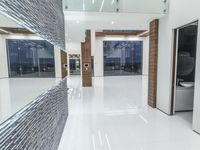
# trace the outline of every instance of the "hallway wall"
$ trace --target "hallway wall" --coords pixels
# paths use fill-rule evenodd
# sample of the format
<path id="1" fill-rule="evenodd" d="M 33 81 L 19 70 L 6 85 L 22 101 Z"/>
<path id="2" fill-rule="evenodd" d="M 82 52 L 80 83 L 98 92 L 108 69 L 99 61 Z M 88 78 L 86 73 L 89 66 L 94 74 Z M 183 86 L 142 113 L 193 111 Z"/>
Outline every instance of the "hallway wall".
<path id="1" fill-rule="evenodd" d="M 170 7 L 168 16 L 166 16 L 160 19 L 159 36 L 159 40 L 158 61 L 158 82 L 157 87 L 158 85 L 157 94 L 157 107 L 166 113 L 170 115 L 171 99 L 172 67 L 172 61 L 173 33 L 173 29 L 177 28 L 183 25 L 190 23 L 194 21 L 199 20 L 200 16 L 200 12 L 199 8 L 200 2 L 199 0 L 192 0 L 188 1 L 178 0 L 171 0 L 170 3 Z M 200 127 L 200 118 L 196 116 L 200 116 L 200 95 L 197 93 L 200 93 L 200 59 L 197 59 L 196 73 L 195 94 L 194 123 L 194 129 L 199 131 L 200 133 L 200 128 L 198 130 L 198 126 Z M 200 58 L 200 48 L 198 43 L 197 58 Z M 198 37 L 198 41 L 200 40 Z"/>

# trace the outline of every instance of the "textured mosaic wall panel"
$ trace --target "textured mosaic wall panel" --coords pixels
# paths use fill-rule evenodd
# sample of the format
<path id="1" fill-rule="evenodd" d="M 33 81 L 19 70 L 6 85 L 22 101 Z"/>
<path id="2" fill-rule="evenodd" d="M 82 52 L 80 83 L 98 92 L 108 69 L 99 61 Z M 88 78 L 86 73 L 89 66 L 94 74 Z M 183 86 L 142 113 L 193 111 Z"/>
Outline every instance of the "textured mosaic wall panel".
<path id="1" fill-rule="evenodd" d="M 68 112 L 67 93 L 66 80 L 63 81 L 40 96 L 5 122 L 0 126 L 0 150 L 57 150 L 64 127 L 68 116 Z"/>
<path id="2" fill-rule="evenodd" d="M 65 49 L 65 39 L 64 20 L 64 16 L 62 4 L 62 0 L 0 0 L 0 11 L 5 14 L 16 20 L 19 23 L 33 32 L 39 35 L 43 38 L 55 45 L 59 46 L 61 48 Z"/>

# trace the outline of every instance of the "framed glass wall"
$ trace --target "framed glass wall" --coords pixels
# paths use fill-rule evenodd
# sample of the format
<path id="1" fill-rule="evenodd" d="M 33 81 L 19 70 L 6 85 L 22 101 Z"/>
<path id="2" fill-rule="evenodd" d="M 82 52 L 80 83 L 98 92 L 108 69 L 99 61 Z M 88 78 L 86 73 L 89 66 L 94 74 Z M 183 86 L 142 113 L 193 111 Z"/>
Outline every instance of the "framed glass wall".
<path id="1" fill-rule="evenodd" d="M 12 77 L 21 77 L 25 78 L 32 77 L 55 77 L 55 72 L 54 51 L 54 46 L 46 41 L 42 40 L 29 40 L 11 39 L 7 39 L 7 46 L 8 56 L 9 72 L 9 76 Z"/>
<path id="2" fill-rule="evenodd" d="M 80 55 L 78 54 L 71 54 L 69 55 L 70 69 L 70 75 L 80 75 L 81 72 L 80 71 L 81 66 L 80 65 Z"/>
<path id="3" fill-rule="evenodd" d="M 143 41 L 104 41 L 103 45 L 104 51 L 104 75 L 107 76 L 111 76 L 130 75 L 141 75 L 142 73 L 142 59 L 143 45 Z"/>

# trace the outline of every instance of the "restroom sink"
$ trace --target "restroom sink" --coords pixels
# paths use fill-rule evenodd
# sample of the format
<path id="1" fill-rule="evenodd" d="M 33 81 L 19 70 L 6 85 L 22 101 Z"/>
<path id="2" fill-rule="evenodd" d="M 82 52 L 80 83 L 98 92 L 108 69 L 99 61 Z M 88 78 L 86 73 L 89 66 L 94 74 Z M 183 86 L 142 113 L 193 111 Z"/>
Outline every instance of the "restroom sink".
<path id="1" fill-rule="evenodd" d="M 180 85 L 184 87 L 194 87 L 194 82 L 180 82 Z"/>

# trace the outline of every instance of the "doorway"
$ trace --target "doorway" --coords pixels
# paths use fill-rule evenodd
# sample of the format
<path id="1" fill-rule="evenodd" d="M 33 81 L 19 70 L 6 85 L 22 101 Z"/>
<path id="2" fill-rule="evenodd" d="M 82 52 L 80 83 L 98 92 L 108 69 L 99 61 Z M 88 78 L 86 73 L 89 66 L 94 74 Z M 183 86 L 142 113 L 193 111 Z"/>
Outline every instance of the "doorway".
<path id="1" fill-rule="evenodd" d="M 171 114 L 173 115 L 178 114 L 185 118 L 188 121 L 192 122 L 193 109 L 194 101 L 195 76 L 196 60 L 197 41 L 198 31 L 198 21 L 195 21 L 195 22 L 188 24 L 174 30 L 174 34 L 173 63 L 173 69 L 172 90 L 172 95 L 171 100 L 172 98 Z"/>
<path id="2" fill-rule="evenodd" d="M 78 54 L 70 54 L 69 57 L 69 63 L 70 67 L 69 65 L 70 71 L 70 75 L 80 75 L 81 71 L 80 70 L 81 66 L 80 68 L 81 64 L 80 66 L 80 55 Z"/>

